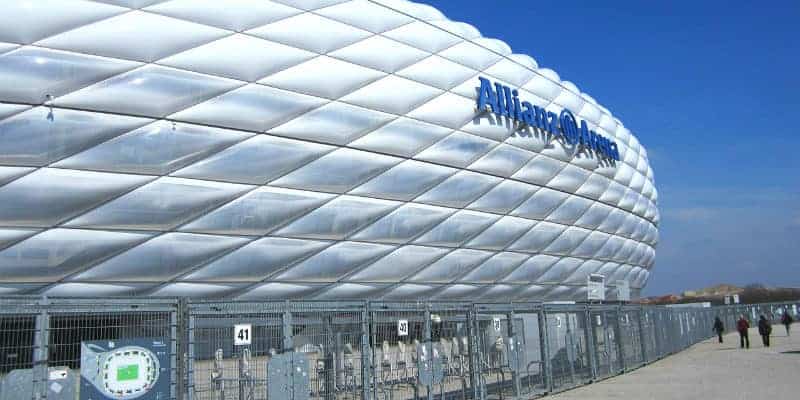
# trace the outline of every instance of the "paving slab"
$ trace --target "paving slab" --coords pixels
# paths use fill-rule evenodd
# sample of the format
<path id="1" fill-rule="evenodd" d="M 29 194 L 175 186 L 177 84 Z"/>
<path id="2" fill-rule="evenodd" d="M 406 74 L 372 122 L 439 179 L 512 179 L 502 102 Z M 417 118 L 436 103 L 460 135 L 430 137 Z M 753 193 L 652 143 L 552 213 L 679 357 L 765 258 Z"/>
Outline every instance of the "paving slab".
<path id="1" fill-rule="evenodd" d="M 749 333 L 751 345 L 750 349 L 739 349 L 738 333 L 724 335 L 724 343 L 719 344 L 716 337 L 697 344 L 684 351 L 625 374 L 548 397 L 553 400 L 622 399 L 649 400 L 688 399 L 712 400 L 717 399 L 733 400 L 774 399 L 800 399 L 800 324 L 793 324 L 793 335 L 787 337 L 783 325 L 774 325 L 770 348 L 762 346 L 757 330 L 753 329 Z"/>

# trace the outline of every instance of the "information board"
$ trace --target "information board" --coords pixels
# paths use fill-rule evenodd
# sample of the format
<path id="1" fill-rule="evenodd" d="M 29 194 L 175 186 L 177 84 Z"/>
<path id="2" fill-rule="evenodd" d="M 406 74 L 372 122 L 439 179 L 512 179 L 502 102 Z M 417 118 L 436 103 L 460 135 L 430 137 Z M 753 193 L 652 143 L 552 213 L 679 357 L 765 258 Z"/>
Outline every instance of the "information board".
<path id="1" fill-rule="evenodd" d="M 91 341 L 81 341 L 81 361 L 80 400 L 104 400 L 108 399 L 127 400 L 137 399 L 146 400 L 161 400 L 171 398 L 170 387 L 170 342 L 168 338 L 136 338 L 130 339 Z"/>

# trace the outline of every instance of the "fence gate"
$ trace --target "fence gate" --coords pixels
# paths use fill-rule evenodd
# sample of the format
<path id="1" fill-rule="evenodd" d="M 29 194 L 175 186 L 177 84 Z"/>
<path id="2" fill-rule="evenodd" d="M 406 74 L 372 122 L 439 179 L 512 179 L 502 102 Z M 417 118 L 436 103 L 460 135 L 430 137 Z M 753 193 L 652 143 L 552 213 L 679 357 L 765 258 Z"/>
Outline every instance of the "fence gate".
<path id="1" fill-rule="evenodd" d="M 641 366 L 644 362 L 642 351 L 641 328 L 640 322 L 641 312 L 640 308 L 630 308 L 624 307 L 620 309 L 619 319 L 622 347 L 622 352 L 624 359 L 624 363 L 626 370 L 632 369 Z"/>
<path id="2" fill-rule="evenodd" d="M 563 307 L 556 308 L 545 304 L 544 309 L 546 322 L 547 352 L 549 359 L 552 390 L 557 391 L 584 384 L 592 380 L 591 353 L 589 346 L 591 342 L 588 337 L 589 331 L 586 326 L 587 322 L 585 307 Z"/>
<path id="3" fill-rule="evenodd" d="M 592 306 L 590 309 L 590 323 L 595 352 L 595 376 L 598 378 L 604 378 L 621 372 L 622 368 L 619 353 L 618 328 L 618 319 L 616 309 L 602 306 Z"/>
<path id="4" fill-rule="evenodd" d="M 41 329 L 46 322 L 46 315 L 36 300 L 22 300 L 18 301 L 4 300 L 0 304 L 0 400 L 10 400 L 33 399 L 35 392 L 40 398 L 46 382 L 46 372 L 42 367 L 44 343 L 42 342 Z"/>
<path id="5" fill-rule="evenodd" d="M 464 305 L 397 303 L 370 303 L 370 339 L 372 350 L 372 364 L 374 368 L 372 391 L 374 399 L 399 400 L 423 398 L 434 399 L 472 399 L 477 397 L 473 365 L 476 361 L 469 306 Z"/>
<path id="6" fill-rule="evenodd" d="M 480 380 L 485 388 L 486 398 L 493 399 L 518 398 L 529 398 L 548 392 L 545 366 L 543 329 L 544 315 L 541 309 L 541 305 L 535 304 L 518 303 L 513 305 L 507 304 L 480 304 L 476 306 L 476 338 L 479 342 L 480 366 Z"/>

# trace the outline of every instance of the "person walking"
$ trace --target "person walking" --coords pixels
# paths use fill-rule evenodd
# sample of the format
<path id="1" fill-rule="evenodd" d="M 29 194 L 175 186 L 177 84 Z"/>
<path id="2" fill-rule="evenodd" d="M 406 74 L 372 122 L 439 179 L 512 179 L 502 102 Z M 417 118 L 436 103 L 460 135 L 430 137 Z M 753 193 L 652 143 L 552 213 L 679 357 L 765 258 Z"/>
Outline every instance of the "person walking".
<path id="1" fill-rule="evenodd" d="M 718 336 L 719 343 L 723 343 L 723 337 L 724 327 L 723 323 L 719 317 L 717 316 L 715 319 L 713 327 L 714 332 L 716 332 Z"/>
<path id="2" fill-rule="evenodd" d="M 740 348 L 745 348 L 745 347 L 749 349 L 750 345 L 749 340 L 748 330 L 750 326 L 744 314 L 742 314 L 737 322 L 737 330 L 740 336 Z"/>
<path id="3" fill-rule="evenodd" d="M 790 325 L 792 324 L 793 320 L 791 316 L 789 315 L 788 311 L 785 311 L 782 316 L 781 321 L 781 322 L 785 327 L 786 332 L 787 336 L 790 336 Z"/>
<path id="4" fill-rule="evenodd" d="M 770 336 L 772 329 L 771 325 L 768 319 L 762 314 L 759 319 L 758 326 L 759 334 L 761 335 L 763 344 L 766 347 L 770 347 Z"/>

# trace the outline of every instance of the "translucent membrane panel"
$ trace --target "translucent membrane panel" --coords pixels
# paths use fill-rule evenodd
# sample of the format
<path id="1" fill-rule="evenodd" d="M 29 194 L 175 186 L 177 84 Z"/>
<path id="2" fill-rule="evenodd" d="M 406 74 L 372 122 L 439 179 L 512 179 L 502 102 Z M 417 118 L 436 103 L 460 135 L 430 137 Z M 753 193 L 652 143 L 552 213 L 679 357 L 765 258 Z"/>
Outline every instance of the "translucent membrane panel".
<path id="1" fill-rule="evenodd" d="M 603 264 L 601 261 L 593 260 L 588 260 L 583 263 L 577 270 L 564 281 L 564 283 L 571 284 L 585 285 L 590 274 L 594 274 L 599 271 Z"/>
<path id="2" fill-rule="evenodd" d="M 610 235 L 600 232 L 591 232 L 580 245 L 571 252 L 571 255 L 582 257 L 594 257 L 605 243 L 610 239 Z"/>
<path id="3" fill-rule="evenodd" d="M 204 101 L 212 97 L 241 85 L 241 82 L 152 65 L 150 65 L 116 76 L 86 88 L 56 99 L 54 104 L 77 108 L 126 114 L 132 114 L 156 117 L 163 117 L 190 106 Z"/>
<path id="4" fill-rule="evenodd" d="M 334 147 L 312 143 L 266 135 L 257 135 L 251 138 L 227 148 L 220 152 L 197 162 L 173 174 L 180 177 L 258 184 L 263 184 L 287 173 L 334 149 Z"/>
<path id="5" fill-rule="evenodd" d="M 131 249 L 94 267 L 71 278 L 78 281 L 103 281 L 162 282 L 186 272 L 192 268 L 212 260 L 220 255 L 246 244 L 249 240 L 244 238 L 178 233 L 166 233 Z"/>
<path id="6" fill-rule="evenodd" d="M 259 37 L 317 53 L 324 54 L 371 36 L 370 32 L 311 13 L 306 13 L 287 18 L 249 31 L 247 32 Z"/>
<path id="7" fill-rule="evenodd" d="M 514 209 L 540 189 L 540 187 L 531 185 L 525 183 L 509 180 L 505 180 L 492 188 L 487 192 L 468 206 L 468 208 L 491 212 L 504 214 Z"/>
<path id="8" fill-rule="evenodd" d="M 621 248 L 625 244 L 625 239 L 621 237 L 611 235 L 607 241 L 596 253 L 595 257 L 599 259 L 611 259 Z"/>
<path id="9" fill-rule="evenodd" d="M 297 261 L 312 255 L 329 246 L 331 242 L 325 242 L 271 237 L 267 237 L 248 244 L 184 277 L 183 280 L 212 281 L 231 282 L 229 281 L 258 282 L 277 271 L 285 268 Z"/>
<path id="10" fill-rule="evenodd" d="M 541 188 L 511 213 L 513 215 L 528 218 L 543 219 L 570 197 L 570 195 L 547 188 Z"/>
<path id="11" fill-rule="evenodd" d="M 497 254 L 484 262 L 473 270 L 458 280 L 459 282 L 470 283 L 491 283 L 501 279 L 507 275 L 530 257 L 526 254 L 506 252 L 502 252 Z"/>
<path id="12" fill-rule="evenodd" d="M 352 237 L 355 240 L 362 240 L 395 243 L 404 243 L 427 231 L 453 213 L 455 211 L 450 209 L 409 203 L 404 205 L 360 232 Z"/>
<path id="13" fill-rule="evenodd" d="M 403 246 L 352 275 L 347 280 L 351 281 L 374 282 L 385 282 L 389 283 L 399 281 L 446 254 L 448 250 L 434 247 L 414 246 Z"/>
<path id="14" fill-rule="evenodd" d="M 368 108 L 399 115 L 404 115 L 413 109 L 440 94 L 441 91 L 419 83 L 392 75 L 388 75 L 342 98 L 342 101 Z"/>
<path id="15" fill-rule="evenodd" d="M 557 238 L 548 246 L 546 247 L 544 251 L 551 254 L 561 254 L 565 255 L 570 253 L 575 248 L 582 243 L 585 238 L 589 235 L 590 231 L 581 228 L 573 227 L 569 227 Z"/>
<path id="16" fill-rule="evenodd" d="M 488 154 L 469 166 L 470 169 L 505 177 L 509 177 L 529 160 L 534 154 L 511 145 L 501 144 L 488 153 Z"/>
<path id="17" fill-rule="evenodd" d="M 57 284 L 45 290 L 42 294 L 48 296 L 60 296 L 73 297 L 78 296 L 82 297 L 123 296 L 132 296 L 154 286 L 153 284 L 130 284 L 126 283 L 112 284 L 84 283 L 64 283 Z"/>
<path id="18" fill-rule="evenodd" d="M 376 33 L 380 33 L 414 21 L 411 17 L 387 7 L 369 1 L 361 0 L 345 2 L 318 10 L 318 13 L 329 18 Z"/>
<path id="19" fill-rule="evenodd" d="M 435 300 L 450 301 L 460 300 L 475 299 L 481 292 L 484 288 L 482 286 L 470 285 L 457 284 L 453 285 L 447 285 L 437 292 L 433 297 Z"/>
<path id="20" fill-rule="evenodd" d="M 535 223 L 535 221 L 508 216 L 504 216 L 465 245 L 466 247 L 493 250 L 499 250 L 504 249 L 530 229 Z"/>
<path id="21" fill-rule="evenodd" d="M 151 62 L 210 41 L 226 36 L 229 32 L 207 26 L 145 12 L 133 11 L 89 25 L 82 26 L 39 42 L 41 46 L 111 57 Z"/>
<path id="22" fill-rule="evenodd" d="M 595 203 L 576 221 L 576 225 L 592 229 L 599 227 L 613 209 L 611 207 L 601 203 Z"/>
<path id="23" fill-rule="evenodd" d="M 351 106 L 343 103 L 333 102 L 296 118 L 283 125 L 271 129 L 270 133 L 282 136 L 287 136 L 342 145 L 349 143 L 366 133 L 375 129 L 393 119 L 392 115 L 371 111 L 363 108 Z"/>
<path id="24" fill-rule="evenodd" d="M 478 72 L 443 58 L 434 55 L 411 65 L 396 73 L 399 76 L 418 82 L 444 90 L 448 90 L 456 86 L 477 75 Z"/>
<path id="25" fill-rule="evenodd" d="M 381 299 L 392 301 L 402 301 L 410 299 L 425 298 L 429 298 L 439 290 L 439 286 L 430 285 L 408 284 L 401 284 L 383 295 Z"/>
<path id="26" fill-rule="evenodd" d="M 462 249 L 457 249 L 443 257 L 408 279 L 409 282 L 426 283 L 445 283 L 453 281 L 467 273 L 494 254 L 490 252 L 476 250 Z"/>
<path id="27" fill-rule="evenodd" d="M 3 185 L 31 172 L 36 168 L 30 167 L 0 167 L 0 185 Z"/>
<path id="28" fill-rule="evenodd" d="M 432 53 L 436 53 L 454 45 L 462 40 L 457 36 L 444 31 L 422 21 L 415 21 L 394 29 L 383 34 L 385 36 L 412 46 Z"/>
<path id="29" fill-rule="evenodd" d="M 522 86 L 530 80 L 536 73 L 514 61 L 504 58 L 485 70 L 484 73 L 510 83 L 513 87 L 517 88 Z"/>
<path id="30" fill-rule="evenodd" d="M 315 284 L 302 284 L 280 283 L 267 283 L 253 287 L 235 298 L 242 300 L 282 300 L 300 298 L 307 298 L 315 292 L 320 290 L 325 285 Z"/>
<path id="31" fill-rule="evenodd" d="M 452 207 L 464 207 L 481 195 L 500 183 L 502 179 L 483 174 L 474 173 L 466 171 L 462 171 L 449 178 L 431 190 L 419 197 L 417 201 Z"/>
<path id="32" fill-rule="evenodd" d="M 560 259 L 556 257 L 547 255 L 535 255 L 523 263 L 507 276 L 501 279 L 502 282 L 509 283 L 519 283 L 517 284 L 532 282 L 534 281 L 543 274 L 554 264 Z"/>
<path id="33" fill-rule="evenodd" d="M 301 13 L 301 10 L 270 1 L 242 0 L 227 3 L 216 0 L 177 0 L 175 1 L 161 2 L 145 9 L 148 11 L 234 31 L 241 31 L 273 22 Z"/>
<path id="34" fill-rule="evenodd" d="M 414 157 L 418 159 L 460 167 L 467 167 L 471 162 L 489 151 L 496 143 L 489 140 L 459 132 L 454 132 Z"/>
<path id="35" fill-rule="evenodd" d="M 406 157 L 411 157 L 450 133 L 453 130 L 401 117 L 394 121 L 367 134 L 351 143 L 350 146 L 362 149 L 398 155 Z"/>
<path id="36" fill-rule="evenodd" d="M 382 72 L 326 56 L 322 55 L 310 60 L 268 76 L 258 82 L 266 85 L 329 99 L 338 99 L 386 75 Z"/>
<path id="37" fill-rule="evenodd" d="M 92 169 L 119 172 L 130 172 L 146 174 L 163 175 L 217 152 L 251 135 L 246 133 L 186 124 L 177 124 L 164 121 L 160 121 L 101 144 L 57 163 L 55 166 L 82 169 Z"/>
<path id="38" fill-rule="evenodd" d="M 252 82 L 315 57 L 313 53 L 246 35 L 236 34 L 219 40 L 194 48 L 159 61 L 163 65 L 245 81 Z M 226 7 L 231 10 L 236 7 Z"/>
<path id="39" fill-rule="evenodd" d="M 29 238 L 0 252 L 0 282 L 51 282 L 62 278 L 70 274 L 87 268 L 99 261 L 136 245 L 148 239 L 150 235 L 133 233 L 64 229 L 51 229 Z"/>
<path id="40" fill-rule="evenodd" d="M 262 132 L 296 117 L 322 105 L 327 101 L 319 98 L 312 97 L 254 84 L 250 84 L 190 108 L 172 116 L 173 119 L 231 128 Z"/>
<path id="41" fill-rule="evenodd" d="M 352 242 L 340 242 L 326 249 L 275 277 L 276 280 L 312 282 L 335 282 L 344 275 L 354 271 L 362 265 L 375 260 L 387 254 L 394 249 L 392 246 Z"/>
<path id="42" fill-rule="evenodd" d="M 38 232 L 36 230 L 24 229 L 0 229 L 0 249 L 5 248 L 13 244 L 33 235 Z"/>
<path id="43" fill-rule="evenodd" d="M 568 165 L 557 174 L 548 184 L 548 186 L 560 190 L 573 193 L 585 182 L 586 182 L 589 176 L 589 171 L 582 168 L 571 165 Z"/>
<path id="44" fill-rule="evenodd" d="M 456 169 L 411 160 L 407 160 L 393 167 L 384 173 L 357 187 L 350 192 L 354 194 L 408 201 L 416 197 L 421 193 L 429 189 L 457 171 Z"/>
<path id="45" fill-rule="evenodd" d="M 545 295 L 552 287 L 545 285 L 529 285 L 516 294 L 516 299 L 523 300 L 540 301 Z"/>
<path id="46" fill-rule="evenodd" d="M 121 229 L 165 230 L 171 229 L 183 222 L 213 209 L 250 189 L 248 186 L 165 177 L 142 187 L 69 222 L 68 226 L 81 227 L 97 227 Z"/>
<path id="47" fill-rule="evenodd" d="M 160 287 L 149 294 L 150 296 L 161 297 L 184 297 L 207 298 L 224 297 L 241 289 L 242 284 L 216 284 L 194 283 L 172 283 Z"/>
<path id="48" fill-rule="evenodd" d="M 379 155 L 374 153 L 342 148 L 326 155 L 273 182 L 274 185 L 334 192 L 346 192 L 400 162 L 400 158 Z"/>
<path id="49" fill-rule="evenodd" d="M 573 258 L 563 258 L 546 270 L 545 273 L 537 279 L 536 283 L 561 283 L 581 265 L 584 261 L 584 260 Z"/>
<path id="50" fill-rule="evenodd" d="M 423 235 L 414 242 L 416 244 L 456 247 L 485 230 L 500 218 L 496 215 L 463 210 L 456 213 Z"/>
<path id="51" fill-rule="evenodd" d="M 123 193 L 152 179 L 152 177 L 136 175 L 127 175 L 43 168 L 24 176 L 0 188 L 0 224 L 15 226 L 50 226 L 101 204 Z"/>
<path id="52" fill-rule="evenodd" d="M 74 2 L 63 0 L 37 0 L 39 1 L 15 2 L 5 2 L 2 13 L 0 13 L 0 41 L 12 42 L 29 44 L 49 36 L 81 26 L 128 11 L 127 9 L 106 4 L 98 3 L 88 3 L 76 8 Z"/>
<path id="53" fill-rule="evenodd" d="M 267 187 L 261 187 L 183 226 L 180 230 L 210 233 L 245 235 L 263 235 L 320 206 L 335 196 L 322 193 Z"/>
<path id="54" fill-rule="evenodd" d="M 0 99 L 11 102 L 40 103 L 58 97 L 138 66 L 140 64 L 125 61 L 33 47 L 25 47 L 0 56 L 0 82 L 6 82 L 0 85 Z"/>
<path id="55" fill-rule="evenodd" d="M 278 235 L 314 238 L 335 239 L 340 240 L 367 225 L 399 205 L 399 203 L 388 201 L 348 196 L 341 196 L 314 210 L 279 231 Z"/>
<path id="56" fill-rule="evenodd" d="M 37 107 L 0 121 L 0 163 L 10 165 L 22 165 L 43 166 L 97 145 L 105 141 L 146 124 L 152 120 L 115 115 L 41 107 Z"/>
<path id="57" fill-rule="evenodd" d="M 481 71 L 494 64 L 502 58 L 502 56 L 475 44 L 469 41 L 463 41 L 443 51 L 439 54 L 443 57 L 476 70 Z"/>
<path id="58" fill-rule="evenodd" d="M 538 156 L 532 160 L 513 175 L 514 178 L 520 180 L 539 185 L 545 185 L 559 173 L 567 164 L 545 156 Z"/>
<path id="59" fill-rule="evenodd" d="M 497 301 L 497 299 L 513 299 L 521 292 L 526 288 L 520 285 L 508 285 L 496 284 L 494 285 L 486 286 L 482 294 L 479 295 L 481 300 L 490 301 Z"/>
<path id="60" fill-rule="evenodd" d="M 385 37 L 376 35 L 328 54 L 333 57 L 339 58 L 357 64 L 389 73 L 393 73 L 425 58 L 431 54 L 390 39 Z M 380 53 L 385 55 L 381 57 L 373 56 Z"/>
<path id="61" fill-rule="evenodd" d="M 359 300 L 376 298 L 387 289 L 390 285 L 366 284 L 359 284 L 345 283 L 334 285 L 313 297 L 316 300 Z"/>
<path id="62" fill-rule="evenodd" d="M 476 117 L 474 99 L 464 97 L 453 94 L 448 91 L 408 113 L 409 117 L 444 126 L 455 129 L 459 129 Z"/>
<path id="63" fill-rule="evenodd" d="M 19 104 L 4 104 L 0 103 L 0 119 L 4 119 L 9 117 L 15 114 L 17 114 L 31 108 L 31 106 Z"/>
<path id="64" fill-rule="evenodd" d="M 551 244 L 566 228 L 565 226 L 546 222 L 539 222 L 529 231 L 508 247 L 508 249 L 532 253 L 538 253 Z"/>

